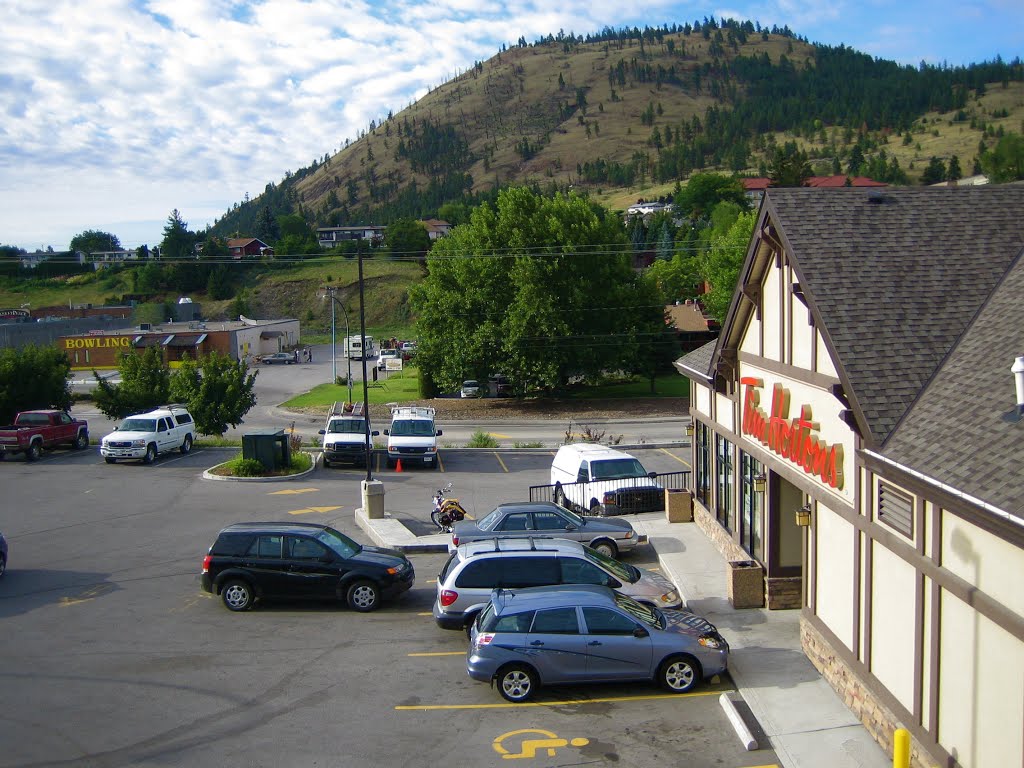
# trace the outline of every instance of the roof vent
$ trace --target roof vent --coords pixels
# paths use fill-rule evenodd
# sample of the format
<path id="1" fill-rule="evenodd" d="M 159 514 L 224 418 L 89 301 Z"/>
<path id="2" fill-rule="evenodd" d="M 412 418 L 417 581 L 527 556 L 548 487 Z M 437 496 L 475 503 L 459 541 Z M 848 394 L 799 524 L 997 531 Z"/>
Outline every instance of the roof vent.
<path id="1" fill-rule="evenodd" d="M 1009 422 L 1017 422 L 1024 419 L 1024 356 L 1018 356 L 1010 370 L 1014 374 L 1016 394 L 1016 407 L 1002 417 Z"/>
<path id="2" fill-rule="evenodd" d="M 867 202 L 875 204 L 880 204 L 886 202 L 887 198 L 885 194 L 881 190 L 875 189 L 869 189 L 867 195 Z"/>

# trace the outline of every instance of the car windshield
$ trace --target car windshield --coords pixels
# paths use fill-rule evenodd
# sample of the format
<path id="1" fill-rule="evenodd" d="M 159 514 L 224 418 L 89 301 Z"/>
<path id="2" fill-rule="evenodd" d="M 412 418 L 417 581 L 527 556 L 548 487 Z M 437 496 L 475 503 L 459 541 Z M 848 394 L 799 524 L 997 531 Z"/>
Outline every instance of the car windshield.
<path id="1" fill-rule="evenodd" d="M 639 570 L 634 567 L 607 556 L 595 550 L 585 546 L 584 553 L 586 557 L 604 570 L 611 573 L 622 582 L 636 583 L 639 579 L 640 575 Z"/>
<path id="2" fill-rule="evenodd" d="M 502 516 L 499 510 L 495 509 L 482 518 L 477 524 L 480 529 L 485 530 L 492 530 Z"/>
<path id="3" fill-rule="evenodd" d="M 343 558 L 350 558 L 362 549 L 361 545 L 334 529 L 328 527 L 318 532 L 315 537 L 319 541 Z"/>
<path id="4" fill-rule="evenodd" d="M 613 597 L 618 607 L 649 626 L 660 629 L 665 629 L 665 620 L 663 614 L 656 608 L 642 604 L 618 592 L 614 592 Z"/>
<path id="5" fill-rule="evenodd" d="M 463 386 L 465 388 L 478 388 L 478 382 L 474 380 L 465 380 Z"/>
<path id="6" fill-rule="evenodd" d="M 120 431 L 154 432 L 156 429 L 156 419 L 145 419 L 129 418 L 124 421 L 121 426 Z"/>
<path id="7" fill-rule="evenodd" d="M 392 423 L 391 436 L 434 436 L 435 432 L 432 421 L 424 420 L 397 420 Z"/>
<path id="8" fill-rule="evenodd" d="M 361 419 L 339 419 L 331 422 L 328 429 L 328 433 L 351 434 L 365 434 L 365 421 Z"/>
<path id="9" fill-rule="evenodd" d="M 646 477 L 647 473 L 641 463 L 635 458 L 620 458 L 590 462 L 591 473 L 594 480 L 607 480 Z"/>

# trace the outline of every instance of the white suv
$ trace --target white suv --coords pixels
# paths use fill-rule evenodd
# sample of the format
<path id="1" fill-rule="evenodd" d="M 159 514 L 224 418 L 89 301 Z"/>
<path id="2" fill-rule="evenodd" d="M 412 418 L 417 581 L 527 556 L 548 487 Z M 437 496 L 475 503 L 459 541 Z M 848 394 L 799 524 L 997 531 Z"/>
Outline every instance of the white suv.
<path id="1" fill-rule="evenodd" d="M 176 449 L 185 455 L 191 451 L 195 438 L 195 428 L 193 420 L 187 409 L 180 405 L 166 405 L 148 412 L 127 417 L 115 431 L 103 437 L 100 447 L 101 454 L 109 465 L 119 460 L 139 460 L 150 465 L 159 455 Z"/>

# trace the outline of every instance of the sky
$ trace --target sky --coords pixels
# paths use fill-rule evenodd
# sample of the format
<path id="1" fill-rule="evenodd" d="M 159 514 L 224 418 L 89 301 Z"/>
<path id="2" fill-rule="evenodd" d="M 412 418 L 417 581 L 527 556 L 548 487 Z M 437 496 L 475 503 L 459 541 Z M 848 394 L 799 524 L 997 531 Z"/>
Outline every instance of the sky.
<path id="1" fill-rule="evenodd" d="M 0 50 L 0 244 L 65 251 L 74 235 L 92 229 L 115 234 L 124 248 L 159 244 L 170 212 L 176 208 L 191 230 L 202 230 L 238 202 L 259 195 L 269 183 L 336 151 L 390 111 L 397 113 L 429 91 L 523 37 L 529 42 L 560 31 L 582 35 L 603 29 L 691 22 L 711 16 L 785 26 L 813 42 L 846 46 L 899 63 L 965 64 L 1024 55 L 1024 3 L 1019 0 L 764 0 L 719 6 L 678 1 L 518 0 L 373 0 L 6 0 Z"/>

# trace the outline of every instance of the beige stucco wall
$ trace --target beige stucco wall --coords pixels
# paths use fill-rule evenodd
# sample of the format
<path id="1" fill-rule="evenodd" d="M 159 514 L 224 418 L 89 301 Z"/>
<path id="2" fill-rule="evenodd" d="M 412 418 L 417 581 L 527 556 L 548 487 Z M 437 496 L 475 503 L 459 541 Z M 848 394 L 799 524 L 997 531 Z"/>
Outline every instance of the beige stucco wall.
<path id="1" fill-rule="evenodd" d="M 778 308 L 779 274 L 778 270 L 772 269 L 767 274 L 764 281 L 762 319 L 764 335 L 764 346 L 763 357 L 777 361 L 782 361 L 780 344 L 781 330 L 781 313 Z"/>
<path id="2" fill-rule="evenodd" d="M 965 768 L 981 768 L 1024 765 L 1024 644 L 947 592 L 943 591 L 940 606 L 941 633 L 939 686 L 940 690 L 939 743 Z"/>
<path id="3" fill-rule="evenodd" d="M 709 388 L 690 378 L 690 406 L 691 412 L 695 412 L 705 416 L 710 416 L 710 407 L 711 391 Z"/>
<path id="4" fill-rule="evenodd" d="M 941 539 L 941 560 L 943 567 L 978 587 L 982 591 L 1020 615 L 1024 615 L 1024 551 L 1017 547 L 977 527 L 950 513 L 944 513 L 942 518 Z"/>
<path id="5" fill-rule="evenodd" d="M 872 546 L 871 603 L 871 671 L 909 711 L 913 711 L 915 636 L 915 571 L 913 567 L 876 541 Z"/>
<path id="6" fill-rule="evenodd" d="M 814 577 L 816 614 L 844 644 L 850 650 L 854 649 L 853 619 L 854 547 L 855 532 L 853 526 L 823 506 L 819 505 L 816 526 L 811 529 L 817 552 Z"/>
<path id="7" fill-rule="evenodd" d="M 721 394 L 715 393 L 716 422 L 729 431 L 735 431 L 736 427 L 734 415 L 734 405 L 732 400 Z"/>
<path id="8" fill-rule="evenodd" d="M 810 313 L 807 307 L 801 302 L 793 298 L 790 292 L 789 297 L 789 303 L 791 323 L 792 365 L 807 370 L 813 370 L 812 356 L 816 342 L 816 336 L 814 328 L 809 321 Z"/>

